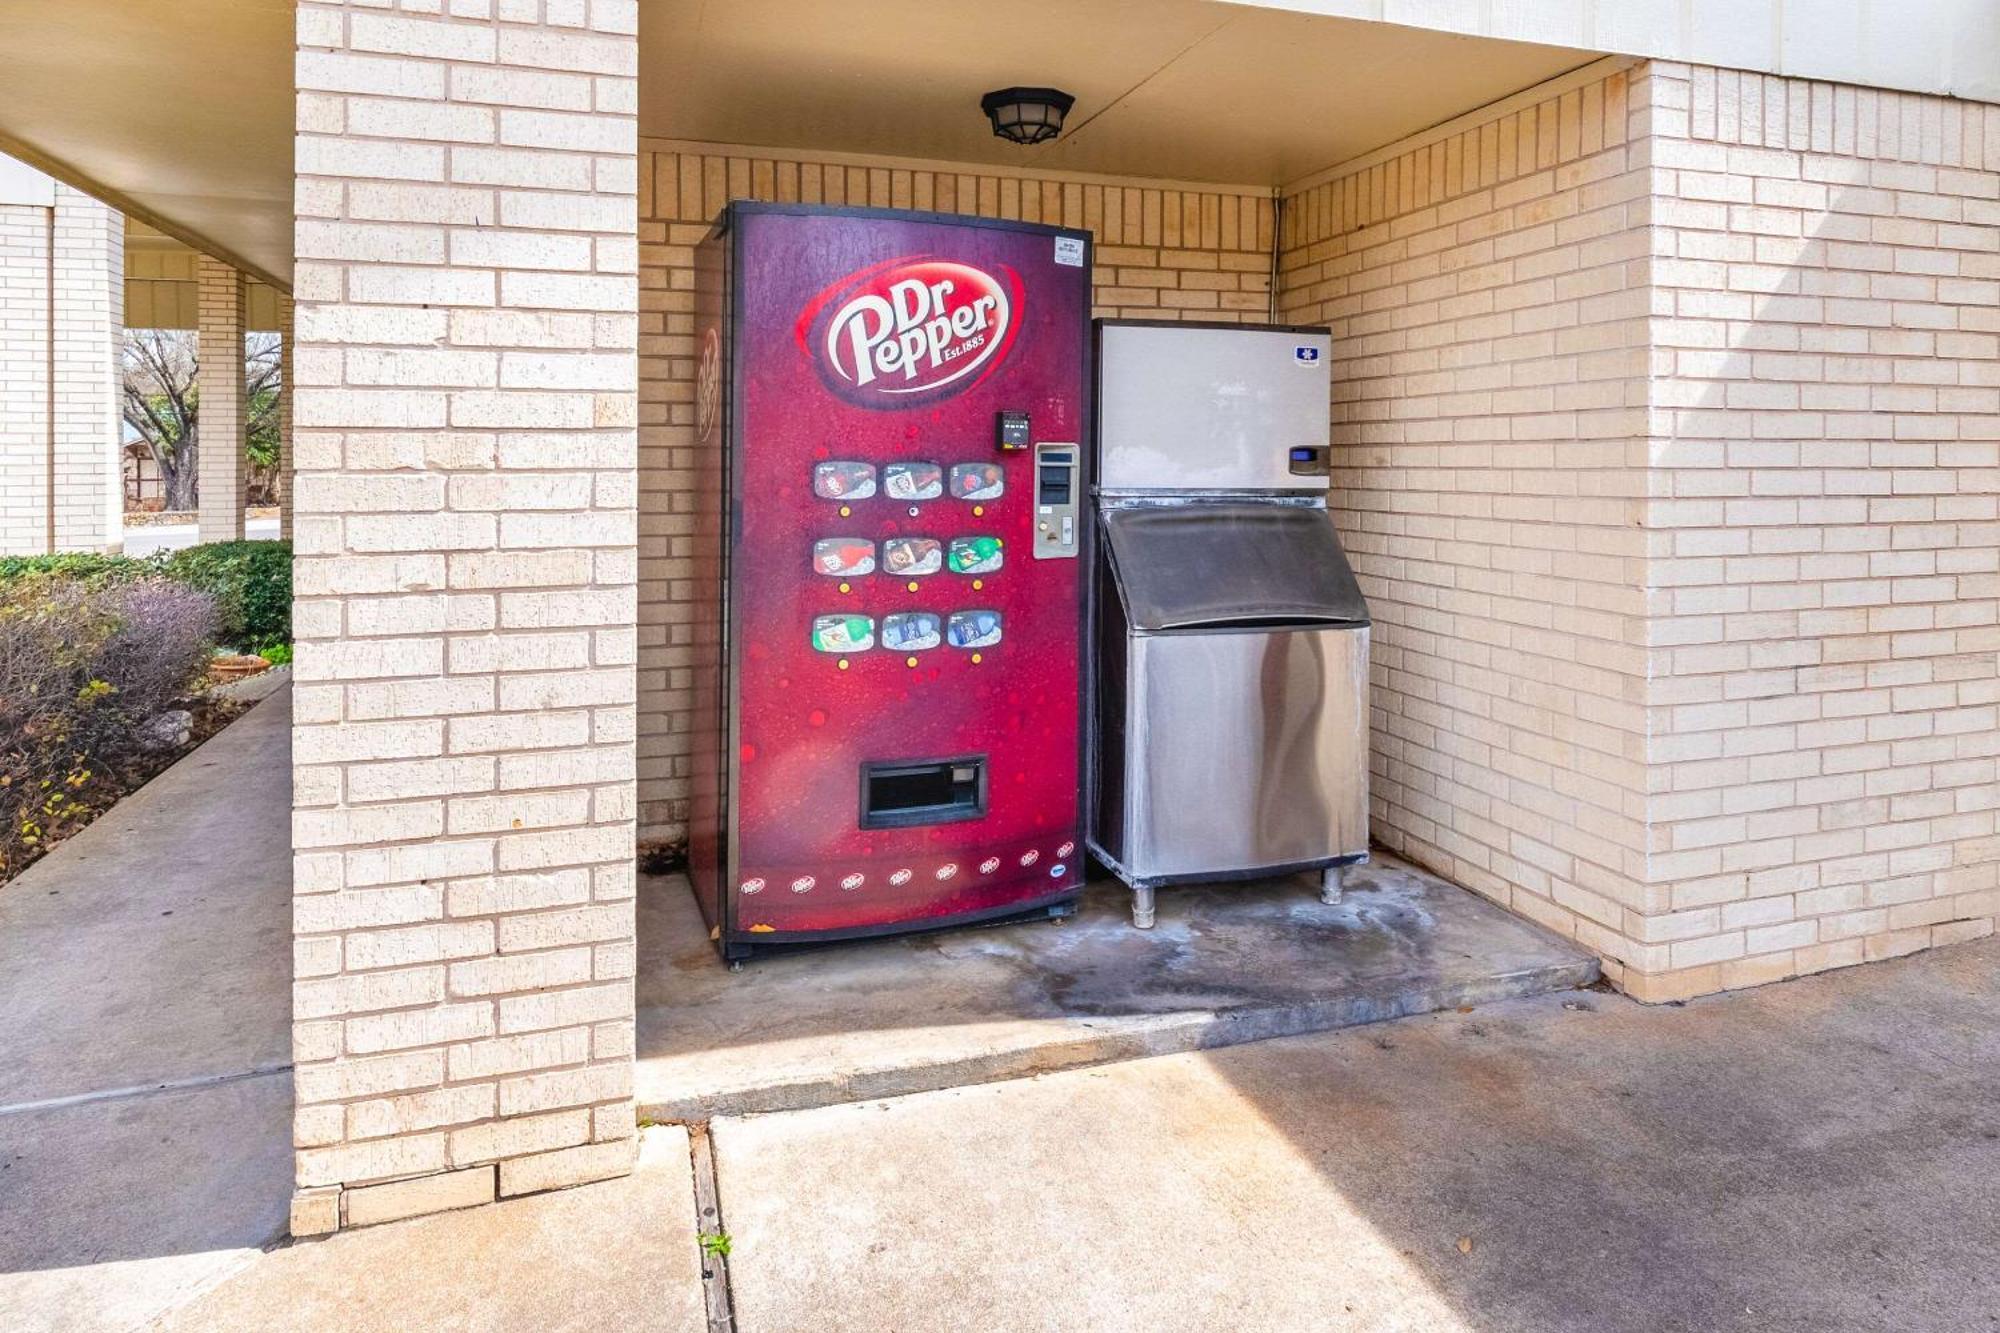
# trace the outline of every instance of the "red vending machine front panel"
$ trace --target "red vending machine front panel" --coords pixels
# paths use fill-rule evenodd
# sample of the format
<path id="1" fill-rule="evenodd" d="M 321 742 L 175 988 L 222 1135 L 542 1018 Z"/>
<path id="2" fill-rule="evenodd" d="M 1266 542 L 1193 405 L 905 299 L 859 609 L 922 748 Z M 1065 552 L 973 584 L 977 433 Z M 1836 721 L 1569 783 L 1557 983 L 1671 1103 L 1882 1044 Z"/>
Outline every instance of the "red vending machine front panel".
<path id="1" fill-rule="evenodd" d="M 712 895 L 725 950 L 966 921 L 1065 903 L 1081 889 L 1080 672 L 1088 255 L 1083 233 L 933 215 L 736 205 L 724 223 L 729 288 L 716 357 L 729 368 L 706 413 L 727 435 L 725 668 L 720 686 L 718 842 Z"/>

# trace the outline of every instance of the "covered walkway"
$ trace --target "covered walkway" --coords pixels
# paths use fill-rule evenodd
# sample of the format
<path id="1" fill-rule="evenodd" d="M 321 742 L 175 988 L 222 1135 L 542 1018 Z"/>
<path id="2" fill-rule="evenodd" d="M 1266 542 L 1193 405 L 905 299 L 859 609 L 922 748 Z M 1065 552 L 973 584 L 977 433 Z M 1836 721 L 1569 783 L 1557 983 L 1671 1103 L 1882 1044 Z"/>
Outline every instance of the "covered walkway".
<path id="1" fill-rule="evenodd" d="M 283 688 L 0 891 L 0 1125 L 0 1328 L 27 1330 L 137 1326 L 240 1267 L 284 1232 L 291 1177 L 289 745 L 290 691 Z"/>

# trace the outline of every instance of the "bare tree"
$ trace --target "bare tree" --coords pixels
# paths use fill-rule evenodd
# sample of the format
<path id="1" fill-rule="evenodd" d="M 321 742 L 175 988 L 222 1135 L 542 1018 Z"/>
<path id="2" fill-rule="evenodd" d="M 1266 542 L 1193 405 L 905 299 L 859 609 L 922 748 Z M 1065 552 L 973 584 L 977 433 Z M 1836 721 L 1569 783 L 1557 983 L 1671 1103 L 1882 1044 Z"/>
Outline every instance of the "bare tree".
<path id="1" fill-rule="evenodd" d="M 248 465 L 246 476 L 250 503 L 261 505 L 277 503 L 280 444 L 279 394 L 284 390 L 281 381 L 280 335 L 272 332 L 252 332 L 246 336 L 246 453 Z"/>
<path id="2" fill-rule="evenodd" d="M 159 470 L 165 508 L 171 511 L 193 511 L 198 499 L 199 413 L 196 337 L 192 330 L 134 329 L 127 332 L 124 351 L 122 409 L 124 421 L 150 451 Z M 245 342 L 245 382 L 247 413 L 246 454 L 249 490 L 270 497 L 278 463 L 280 370 L 279 337 L 271 333 L 250 333 Z"/>

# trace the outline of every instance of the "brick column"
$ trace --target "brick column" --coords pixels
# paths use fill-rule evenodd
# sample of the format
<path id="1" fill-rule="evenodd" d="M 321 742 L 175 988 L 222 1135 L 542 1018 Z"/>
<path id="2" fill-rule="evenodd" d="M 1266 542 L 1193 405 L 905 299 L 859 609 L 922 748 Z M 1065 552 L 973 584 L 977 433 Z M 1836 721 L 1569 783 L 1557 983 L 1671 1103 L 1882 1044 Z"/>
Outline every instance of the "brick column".
<path id="1" fill-rule="evenodd" d="M 0 203 L 0 406 L 0 500 L 0 555 L 31 555 L 47 552 L 49 540 L 49 437 L 51 417 L 48 281 L 51 265 L 50 211 L 45 202 Z"/>
<path id="2" fill-rule="evenodd" d="M 38 554 L 51 551 L 102 550 L 117 539 L 121 513 L 118 382 L 123 302 L 123 218 L 112 208 L 10 160 L 0 163 L 0 305 L 0 554 Z"/>
<path id="3" fill-rule="evenodd" d="M 244 532 L 244 455 L 246 430 L 244 278 L 234 267 L 204 254 L 198 257 L 198 300 L 197 388 L 199 393 L 197 506 L 199 540 L 204 543 L 242 539 Z"/>
<path id="4" fill-rule="evenodd" d="M 293 427 L 294 300 L 281 292 L 277 297 L 279 396 L 277 404 L 278 416 L 279 450 L 275 496 L 279 511 L 279 537 L 284 540 L 292 540 L 294 513 L 292 499 L 294 482 Z"/>
<path id="5" fill-rule="evenodd" d="M 306 0 L 297 7 L 296 446 L 295 1019 L 297 1183 L 293 1231 L 319 1231 L 623 1174 L 632 1160 L 636 355 L 636 6 L 632 0 L 456 0 L 391 10 L 372 0 Z"/>
<path id="6" fill-rule="evenodd" d="M 119 385 L 123 313 L 124 219 L 117 211 L 66 185 L 56 184 L 53 214 L 51 286 L 55 410 L 51 438 L 53 487 L 50 510 L 53 549 L 60 551 L 103 551 L 118 540 L 122 527 Z"/>

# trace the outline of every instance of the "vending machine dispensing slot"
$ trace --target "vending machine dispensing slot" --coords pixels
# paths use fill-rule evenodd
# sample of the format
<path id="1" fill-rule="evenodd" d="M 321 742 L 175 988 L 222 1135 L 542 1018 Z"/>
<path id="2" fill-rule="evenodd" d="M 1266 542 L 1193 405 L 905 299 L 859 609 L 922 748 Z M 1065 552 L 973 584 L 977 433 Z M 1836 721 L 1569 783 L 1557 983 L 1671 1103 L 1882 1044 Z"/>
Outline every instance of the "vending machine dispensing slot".
<path id="1" fill-rule="evenodd" d="M 861 826 L 865 828 L 891 828 L 952 822 L 980 818 L 987 809 L 986 759 L 983 755 L 957 759 L 919 763 L 893 762 L 869 762 L 862 765 Z"/>
<path id="2" fill-rule="evenodd" d="M 694 532 L 696 732 L 690 798 L 690 874 L 719 948 L 733 962 L 773 948 L 1009 917 L 1068 914 L 1082 886 L 1083 576 L 1089 284 L 1088 237 L 1062 228 L 894 211 L 738 202 L 727 209 L 696 257 L 697 384 L 694 453 L 705 497 Z"/>

